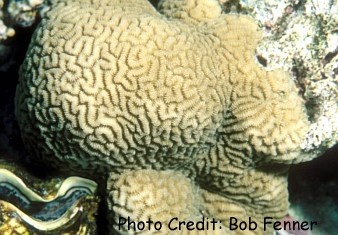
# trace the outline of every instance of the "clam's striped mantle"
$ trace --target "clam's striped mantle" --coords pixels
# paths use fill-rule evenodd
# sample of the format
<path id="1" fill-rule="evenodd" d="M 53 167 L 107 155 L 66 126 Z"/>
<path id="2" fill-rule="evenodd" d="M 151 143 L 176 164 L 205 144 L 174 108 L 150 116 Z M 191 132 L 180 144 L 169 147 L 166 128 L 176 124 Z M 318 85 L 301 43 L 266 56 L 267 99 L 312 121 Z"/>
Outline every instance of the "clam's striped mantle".
<path id="1" fill-rule="evenodd" d="M 55 196 L 49 196 L 48 199 L 37 194 L 25 184 L 21 178 L 6 169 L 0 169 L 0 213 L 2 214 L 4 210 L 13 212 L 28 226 L 40 231 L 51 231 L 60 229 L 67 225 L 75 223 L 81 215 L 83 209 L 80 203 L 81 199 L 89 195 L 94 195 L 97 185 L 94 181 L 79 177 L 70 177 L 64 180 L 60 186 Z"/>

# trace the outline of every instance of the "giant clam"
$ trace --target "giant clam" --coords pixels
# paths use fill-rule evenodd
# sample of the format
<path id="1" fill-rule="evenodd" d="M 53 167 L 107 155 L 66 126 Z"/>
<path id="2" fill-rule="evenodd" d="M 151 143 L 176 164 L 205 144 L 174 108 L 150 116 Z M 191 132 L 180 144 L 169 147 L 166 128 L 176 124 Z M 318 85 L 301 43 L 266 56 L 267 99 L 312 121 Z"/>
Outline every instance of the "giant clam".
<path id="1" fill-rule="evenodd" d="M 46 181 L 35 181 L 35 187 L 26 184 L 20 177 L 9 170 L 1 168 L 0 171 L 0 234 L 82 234 L 90 234 L 95 233 L 96 229 L 94 216 L 97 208 L 97 199 L 94 194 L 98 185 L 93 181 L 78 177 L 69 177 L 65 179 L 55 180 L 51 183 Z M 47 193 L 42 196 L 37 193 L 37 186 L 44 189 Z M 57 192 L 48 192 L 56 186 Z M 52 184 L 57 181 L 61 181 L 55 185 Z"/>

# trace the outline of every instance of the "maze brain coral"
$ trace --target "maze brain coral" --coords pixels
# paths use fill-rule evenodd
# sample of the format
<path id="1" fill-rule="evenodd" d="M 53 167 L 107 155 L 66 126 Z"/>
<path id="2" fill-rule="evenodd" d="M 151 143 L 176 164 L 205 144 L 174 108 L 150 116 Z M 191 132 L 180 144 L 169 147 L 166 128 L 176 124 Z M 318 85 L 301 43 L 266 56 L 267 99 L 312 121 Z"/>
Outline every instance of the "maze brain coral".
<path id="1" fill-rule="evenodd" d="M 21 70 L 16 96 L 16 112 L 25 146 L 36 159 L 64 171 L 93 178 L 102 175 L 108 179 L 107 199 L 112 221 L 122 215 L 138 220 L 157 215 L 163 221 L 167 221 L 175 214 L 185 219 L 205 215 L 223 221 L 226 227 L 230 215 L 244 220 L 249 216 L 259 219 L 267 215 L 279 219 L 285 215 L 288 208 L 287 189 L 287 165 L 307 160 L 299 147 L 309 125 L 303 104 L 289 76 L 280 70 L 266 71 L 255 63 L 254 52 L 260 37 L 260 31 L 251 18 L 244 16 L 223 14 L 217 0 L 163 0 L 156 10 L 147 0 L 76 0 L 72 1 L 56 0 L 51 10 L 39 25 L 33 37 Z M 141 200 L 143 192 L 150 197 L 148 206 Z"/>

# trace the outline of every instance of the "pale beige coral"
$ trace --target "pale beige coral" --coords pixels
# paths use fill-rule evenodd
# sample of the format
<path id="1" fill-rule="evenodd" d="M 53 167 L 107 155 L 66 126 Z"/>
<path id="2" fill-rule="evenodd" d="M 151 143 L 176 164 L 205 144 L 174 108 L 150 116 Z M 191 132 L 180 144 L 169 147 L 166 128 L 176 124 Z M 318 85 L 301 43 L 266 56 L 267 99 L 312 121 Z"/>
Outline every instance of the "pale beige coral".
<path id="1" fill-rule="evenodd" d="M 191 192 L 196 185 L 225 199 L 224 210 L 218 211 L 209 207 L 209 199 L 201 200 L 197 209 L 203 210 L 204 203 L 209 216 L 231 216 L 231 207 L 242 208 L 242 217 L 249 216 L 260 218 L 267 214 L 277 219 L 283 216 L 287 211 L 286 167 L 278 164 L 288 164 L 307 160 L 299 146 L 309 126 L 302 102 L 294 85 L 286 74 L 281 71 L 266 71 L 255 64 L 253 55 L 261 35 L 250 17 L 220 14 L 216 1 L 179 1 L 175 6 L 171 0 L 161 2 L 163 15 L 159 13 L 145 0 L 113 0 L 95 1 L 83 0 L 71 1 L 59 0 L 37 29 L 20 72 L 21 76 L 16 95 L 16 111 L 24 142 L 29 150 L 42 161 L 71 172 L 94 177 L 104 174 L 122 177 L 108 185 L 113 189 L 112 194 L 125 190 L 129 191 L 140 190 L 137 184 L 137 170 L 148 169 L 158 171 L 157 182 L 148 177 L 150 185 L 134 196 L 151 195 L 151 188 L 168 180 L 176 182 L 181 176 L 183 185 L 192 184 L 178 198 L 192 197 Z M 109 198 L 113 213 L 124 211 L 131 216 L 138 216 L 139 204 L 132 210 L 116 206 L 114 200 Z M 161 206 L 152 208 L 156 212 L 170 210 Z M 177 176 L 166 176 L 168 170 L 177 172 Z M 134 185 L 125 188 L 124 184 Z"/>
<path id="2" fill-rule="evenodd" d="M 150 231 L 144 230 L 151 233 L 156 233 L 163 232 L 166 227 L 162 225 L 167 223 L 174 217 L 178 217 L 184 220 L 192 216 L 198 215 L 198 211 L 196 207 L 196 189 L 193 188 L 191 182 L 183 175 L 174 171 L 166 171 L 160 172 L 152 170 L 141 170 L 133 172 L 126 172 L 120 175 L 116 175 L 112 174 L 109 179 L 107 187 L 109 190 L 109 207 L 112 214 L 112 219 L 116 224 L 114 228 L 116 232 L 121 232 L 130 233 L 127 228 L 127 223 L 118 227 L 119 218 L 130 218 L 131 221 L 141 222 L 150 219 L 155 222 L 160 221 L 162 226 L 161 230 L 157 231 L 152 224 Z M 136 229 L 135 233 L 143 233 L 144 229 L 138 229 L 135 225 Z"/>
<path id="3" fill-rule="evenodd" d="M 204 223 L 209 229 L 204 231 L 202 230 L 189 230 L 184 226 L 179 227 L 179 221 L 191 221 L 195 223 L 202 220 L 201 207 L 201 201 L 199 189 L 195 187 L 191 180 L 180 173 L 172 170 L 166 171 L 144 170 L 130 172 L 130 170 L 121 174 L 122 175 L 111 174 L 108 180 L 107 188 L 109 192 L 108 199 L 108 206 L 111 212 L 111 220 L 115 222 L 113 233 L 128 234 L 141 234 L 145 232 L 148 234 L 164 234 L 168 233 L 183 234 L 229 234 L 225 226 L 221 229 L 218 228 L 224 224 L 219 223 L 213 228 L 209 218 L 204 218 Z M 129 220 L 137 223 L 151 220 L 150 231 L 147 229 L 148 225 L 144 227 L 131 224 L 128 231 L 128 222 L 122 224 L 123 220 L 119 221 L 120 218 L 128 218 L 129 215 Z M 156 231 L 155 227 L 160 228 L 154 225 L 156 222 L 160 222 L 162 227 Z M 176 217 L 178 220 L 171 220 Z M 121 222 L 120 226 L 117 225 Z"/>
<path id="4" fill-rule="evenodd" d="M 119 216 L 126 217 L 129 215 L 129 210 L 134 210 L 132 220 L 135 221 L 145 221 L 149 218 L 155 219 L 163 222 L 176 216 L 186 218 L 198 214 L 198 211 L 195 209 L 196 199 L 191 196 L 197 194 L 196 189 L 193 189 L 191 182 L 183 175 L 174 171 L 162 171 L 160 172 L 152 170 L 141 170 L 133 172 L 128 171 L 120 175 L 116 175 L 112 174 L 109 179 L 107 187 L 112 190 L 108 193 L 112 202 L 111 206 L 117 219 Z M 164 180 L 157 180 L 159 179 L 166 179 Z"/>
<path id="5" fill-rule="evenodd" d="M 250 216 L 251 220 L 257 222 L 257 228 L 255 228 L 254 233 L 250 233 L 248 230 L 243 231 L 237 230 L 235 234 L 256 234 L 273 234 L 273 228 L 268 226 L 264 230 L 263 225 L 264 217 L 271 217 L 273 214 L 274 220 L 284 217 L 287 212 L 288 204 L 288 195 L 286 187 L 286 175 L 284 174 L 269 175 L 261 172 L 250 175 L 252 177 L 243 177 L 238 185 L 233 184 L 231 189 L 230 196 L 224 197 L 216 193 L 210 192 L 202 189 L 201 194 L 203 209 L 207 214 L 212 215 L 229 227 L 230 217 L 235 217 L 238 221 L 237 225 L 242 221 L 248 223 Z"/>
<path id="6" fill-rule="evenodd" d="M 193 23 L 206 21 L 214 19 L 221 15 L 221 7 L 217 0 L 199 1 L 201 0 L 167 0 L 165 1 L 160 1 L 158 7 L 160 12 L 165 15 L 169 18 L 178 18 L 187 22 L 191 22 Z"/>

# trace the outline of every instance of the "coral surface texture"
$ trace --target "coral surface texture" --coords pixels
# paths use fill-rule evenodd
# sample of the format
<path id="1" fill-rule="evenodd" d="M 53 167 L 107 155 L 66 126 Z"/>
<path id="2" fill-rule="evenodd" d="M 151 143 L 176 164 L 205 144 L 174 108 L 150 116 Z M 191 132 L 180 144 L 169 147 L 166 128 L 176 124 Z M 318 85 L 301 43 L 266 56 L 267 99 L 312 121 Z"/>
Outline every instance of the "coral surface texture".
<path id="1" fill-rule="evenodd" d="M 286 215 L 288 208 L 287 175 L 288 165 L 309 160 L 312 156 L 304 152 L 300 146 L 310 126 L 303 103 L 293 82 L 283 70 L 267 71 L 255 63 L 254 53 L 261 36 L 258 26 L 247 16 L 223 13 L 217 0 L 162 0 L 156 10 L 147 0 L 57 0 L 36 29 L 20 72 L 20 78 L 16 93 L 16 113 L 26 147 L 39 161 L 73 174 L 84 175 L 98 181 L 105 179 L 107 183 L 107 199 L 111 234 L 142 233 L 141 229 L 135 231 L 116 226 L 120 217 L 130 217 L 132 221 L 159 220 L 165 225 L 176 215 L 181 220 L 197 221 L 203 217 L 214 218 L 218 221 L 217 231 L 207 230 L 205 234 L 228 234 L 229 217 L 234 216 L 240 221 L 248 221 L 249 216 L 259 223 L 256 231 L 236 231 L 236 234 L 263 234 L 262 218 L 268 216 L 277 221 Z M 162 231 L 150 230 L 146 234 L 156 233 L 165 234 L 164 227 Z M 274 228 L 268 227 L 264 234 L 271 234 Z M 182 234 L 198 232 L 181 229 Z"/>

